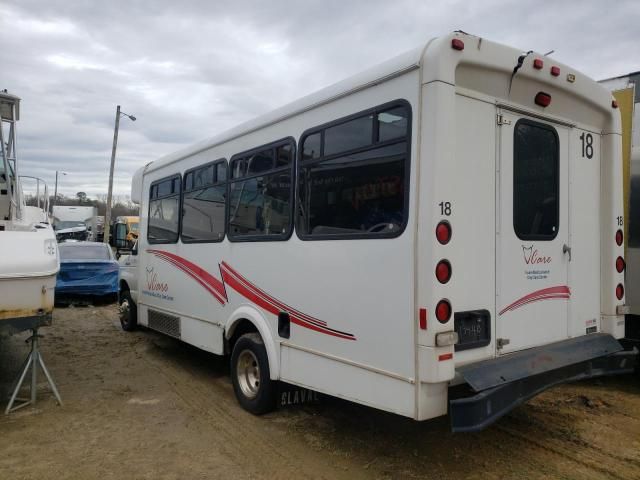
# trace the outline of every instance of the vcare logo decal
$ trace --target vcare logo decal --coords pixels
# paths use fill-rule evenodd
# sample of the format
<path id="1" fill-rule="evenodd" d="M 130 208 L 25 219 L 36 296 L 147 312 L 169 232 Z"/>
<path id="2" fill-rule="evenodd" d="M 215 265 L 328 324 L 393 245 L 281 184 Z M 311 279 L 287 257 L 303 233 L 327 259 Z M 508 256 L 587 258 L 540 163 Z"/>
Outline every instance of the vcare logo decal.
<path id="1" fill-rule="evenodd" d="M 553 261 L 551 257 L 540 254 L 538 250 L 534 249 L 533 244 L 529 246 L 522 245 L 523 256 L 525 264 L 536 268 L 532 269 L 525 269 L 524 272 L 527 280 L 543 280 L 548 278 L 551 271 L 545 267 Z"/>
<path id="2" fill-rule="evenodd" d="M 158 274 L 153 267 L 146 267 L 146 289 L 142 290 L 143 294 L 154 297 L 159 298 L 166 300 L 173 301 L 173 297 L 167 294 L 168 290 L 168 284 L 160 281 Z"/>
<path id="3" fill-rule="evenodd" d="M 552 262 L 552 258 L 548 256 L 543 256 L 539 253 L 537 249 L 533 249 L 533 244 L 526 248 L 523 244 L 522 248 L 523 252 L 524 260 L 527 265 L 548 264 Z"/>

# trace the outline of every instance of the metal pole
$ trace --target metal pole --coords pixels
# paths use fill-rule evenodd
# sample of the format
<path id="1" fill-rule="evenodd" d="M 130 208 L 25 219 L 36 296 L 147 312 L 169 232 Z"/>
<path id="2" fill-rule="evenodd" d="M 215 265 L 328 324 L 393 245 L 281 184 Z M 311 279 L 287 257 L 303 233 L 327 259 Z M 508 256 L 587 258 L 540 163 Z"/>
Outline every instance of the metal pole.
<path id="1" fill-rule="evenodd" d="M 58 178 L 58 172 L 56 169 L 55 184 L 54 193 L 54 197 L 53 202 L 51 208 L 51 215 L 52 213 L 53 208 L 56 204 L 57 196 Z"/>
<path id="2" fill-rule="evenodd" d="M 109 240 L 111 216 L 111 204 L 112 200 L 113 178 L 117 143 L 120 114 L 120 105 L 117 105 L 112 152 L 111 158 L 109 179 L 107 200 L 105 216 L 104 229 L 103 228 L 104 236 L 103 242 L 108 244 Z"/>

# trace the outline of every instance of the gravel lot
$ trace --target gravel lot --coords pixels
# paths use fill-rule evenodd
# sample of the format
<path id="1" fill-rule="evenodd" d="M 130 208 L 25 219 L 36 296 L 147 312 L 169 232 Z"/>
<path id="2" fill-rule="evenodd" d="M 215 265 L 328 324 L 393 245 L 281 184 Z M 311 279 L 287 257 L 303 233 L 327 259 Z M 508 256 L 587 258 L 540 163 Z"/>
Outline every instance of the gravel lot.
<path id="1" fill-rule="evenodd" d="M 56 309 L 53 326 L 42 330 L 43 355 L 63 398 L 64 406 L 58 407 L 42 382 L 38 404 L 0 418 L 0 479 L 110 479 L 299 478 L 312 479 L 373 478 L 502 479 L 507 478 L 640 479 L 640 381 L 632 376 L 585 382 L 557 387 L 523 405 L 486 431 L 476 434 L 450 434 L 447 418 L 421 423 L 327 397 L 314 405 L 289 407 L 262 417 L 254 417 L 238 407 L 228 376 L 227 361 L 147 330 L 127 334 L 119 329 L 116 306 Z M 0 395 L 4 399 L 28 349 L 23 335 L 0 340 Z"/>

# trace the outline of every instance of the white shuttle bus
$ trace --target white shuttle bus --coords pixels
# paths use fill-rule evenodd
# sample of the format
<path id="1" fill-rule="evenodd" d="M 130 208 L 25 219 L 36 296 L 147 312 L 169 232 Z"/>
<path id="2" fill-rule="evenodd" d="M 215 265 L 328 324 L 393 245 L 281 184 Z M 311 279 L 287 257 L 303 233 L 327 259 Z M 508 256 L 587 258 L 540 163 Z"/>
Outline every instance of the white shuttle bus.
<path id="1" fill-rule="evenodd" d="M 533 52 L 527 53 L 458 31 L 192 147 L 145 165 L 133 177 L 132 198 L 141 204 L 140 234 L 135 255 L 137 286 L 121 281 L 123 328 L 144 325 L 215 354 L 230 354 L 232 383 L 240 404 L 256 415 L 275 408 L 278 380 L 419 420 L 450 414 L 453 431 L 481 430 L 523 401 L 560 382 L 632 371 L 636 352 L 624 352 L 617 339 L 624 335 L 624 278 L 620 115 L 609 91 L 573 68 Z"/>

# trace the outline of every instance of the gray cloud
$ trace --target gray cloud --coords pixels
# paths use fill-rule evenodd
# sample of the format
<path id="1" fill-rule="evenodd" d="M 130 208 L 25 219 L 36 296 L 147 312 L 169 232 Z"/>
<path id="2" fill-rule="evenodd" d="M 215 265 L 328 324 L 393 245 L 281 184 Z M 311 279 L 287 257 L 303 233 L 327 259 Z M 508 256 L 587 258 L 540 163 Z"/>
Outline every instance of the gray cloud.
<path id="1" fill-rule="evenodd" d="M 555 51 L 553 56 L 598 79 L 640 69 L 636 28 L 640 21 L 640 3 L 633 1 L 603 2 L 595 0 L 581 2 L 536 0 L 467 2 L 453 1 L 312 0 L 304 2 L 191 1 L 179 2 L 164 0 L 93 2 L 70 2 L 59 0 L 6 0 L 0 6 L 2 87 L 23 98 L 19 135 L 22 172 L 42 176 L 52 185 L 56 169 L 68 172 L 59 185 L 62 192 L 72 195 L 81 190 L 93 195 L 106 192 L 107 179 L 116 103 L 139 119 L 135 123 L 122 119 L 118 149 L 115 185 L 116 193 L 128 193 L 132 171 L 149 161 L 236 125 L 420 44 L 430 37 L 460 29 L 526 50 Z"/>

